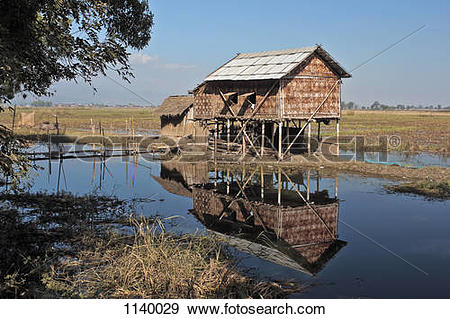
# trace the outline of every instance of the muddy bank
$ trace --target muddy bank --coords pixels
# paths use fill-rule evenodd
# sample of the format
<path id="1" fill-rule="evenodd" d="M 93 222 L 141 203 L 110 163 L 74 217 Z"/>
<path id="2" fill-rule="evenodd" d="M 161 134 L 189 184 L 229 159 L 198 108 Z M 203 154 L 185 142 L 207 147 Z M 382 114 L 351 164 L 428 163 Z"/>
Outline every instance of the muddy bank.
<path id="1" fill-rule="evenodd" d="M 408 193 L 420 195 L 430 198 L 443 199 L 450 199 L 450 181 L 446 182 L 437 182 L 428 181 L 424 182 L 411 182 L 403 183 L 396 185 L 387 185 L 386 188 L 394 192 L 401 193 Z"/>

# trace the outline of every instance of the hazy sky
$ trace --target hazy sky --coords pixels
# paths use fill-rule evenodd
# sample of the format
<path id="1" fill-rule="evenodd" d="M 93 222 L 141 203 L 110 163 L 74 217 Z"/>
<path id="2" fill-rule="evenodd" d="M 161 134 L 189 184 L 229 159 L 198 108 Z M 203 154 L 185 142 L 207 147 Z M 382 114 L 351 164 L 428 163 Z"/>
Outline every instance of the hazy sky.
<path id="1" fill-rule="evenodd" d="M 390 104 L 435 104 L 450 105 L 450 1 L 306 1 L 282 0 L 274 1 L 238 0 L 216 1 L 194 0 L 155 0 L 150 2 L 150 6 L 155 15 L 155 22 L 149 46 L 139 53 L 133 53 L 132 62 L 136 75 L 131 84 L 123 84 L 157 106 L 167 95 L 184 94 L 201 82 L 205 76 L 237 53 L 300 47 L 321 44 L 348 71 L 421 26 L 426 24 L 425 28 L 353 73 L 353 78 L 344 79 L 343 100 L 368 105 L 375 100 Z M 50 99 L 54 102 L 103 103 L 114 104 L 149 104 L 107 78 L 94 80 L 97 91 L 96 95 L 87 85 L 71 83 L 59 83 L 54 86 L 56 94 Z"/>

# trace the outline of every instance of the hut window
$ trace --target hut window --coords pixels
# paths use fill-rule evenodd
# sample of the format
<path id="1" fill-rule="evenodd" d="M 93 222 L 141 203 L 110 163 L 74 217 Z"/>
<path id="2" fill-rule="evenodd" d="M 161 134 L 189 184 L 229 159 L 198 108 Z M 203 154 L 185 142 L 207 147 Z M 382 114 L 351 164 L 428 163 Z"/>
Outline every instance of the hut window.
<path id="1" fill-rule="evenodd" d="M 238 96 L 237 92 L 229 92 L 224 94 L 226 100 L 231 103 L 233 104 L 237 104 L 238 102 Z"/>
<path id="2" fill-rule="evenodd" d="M 254 92 L 250 92 L 241 95 L 244 99 L 246 101 L 250 104 L 251 108 L 254 109 L 256 102 L 256 93 Z"/>

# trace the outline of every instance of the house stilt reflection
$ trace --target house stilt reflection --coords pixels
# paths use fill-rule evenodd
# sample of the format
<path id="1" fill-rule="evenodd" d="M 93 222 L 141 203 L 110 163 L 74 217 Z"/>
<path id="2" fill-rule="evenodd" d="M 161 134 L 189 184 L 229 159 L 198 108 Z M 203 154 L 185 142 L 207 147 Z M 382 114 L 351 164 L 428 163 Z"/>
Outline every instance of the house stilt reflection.
<path id="1" fill-rule="evenodd" d="M 211 231 L 239 250 L 287 267 L 312 275 L 317 274 L 327 263 L 346 243 L 338 239 L 339 200 L 335 196 L 330 197 L 327 189 L 319 189 L 327 183 L 319 183 L 320 177 L 316 174 L 316 189 L 312 192 L 310 187 L 311 171 L 285 172 L 282 168 L 251 165 L 238 169 L 214 167 L 206 173 L 203 166 L 200 175 L 193 176 L 184 170 L 187 166 L 181 163 L 175 170 L 173 162 L 169 168 L 162 162 L 161 177 L 157 178 L 166 190 L 177 190 L 172 192 L 179 195 L 193 197 L 193 215 Z M 177 189 L 181 187 L 185 189 L 184 195 Z M 168 187 L 168 182 L 179 184 Z M 180 173 L 166 174 L 170 171 Z M 196 170 L 189 168 L 190 173 Z"/>

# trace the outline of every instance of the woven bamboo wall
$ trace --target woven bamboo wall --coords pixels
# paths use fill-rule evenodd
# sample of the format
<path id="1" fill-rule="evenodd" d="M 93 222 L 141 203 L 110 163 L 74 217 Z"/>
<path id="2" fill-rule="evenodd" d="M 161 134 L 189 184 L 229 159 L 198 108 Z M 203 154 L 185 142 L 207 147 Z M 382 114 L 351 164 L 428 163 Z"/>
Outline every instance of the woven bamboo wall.
<path id="1" fill-rule="evenodd" d="M 287 77 L 283 81 L 283 95 L 284 99 L 283 114 L 284 118 L 304 119 L 309 117 L 321 103 L 339 79 L 327 65 L 318 57 L 312 57 L 304 67 L 300 67 L 295 70 Z M 339 118 L 340 114 L 340 83 L 337 83 L 331 94 L 315 116 L 315 118 Z"/>
<path id="2" fill-rule="evenodd" d="M 232 106 L 234 113 L 239 117 L 247 118 L 252 114 L 253 110 L 249 103 L 245 103 L 245 98 L 241 95 L 253 92 L 256 92 L 256 102 L 255 106 L 262 100 L 267 92 L 277 80 L 263 80 L 259 81 L 218 81 L 206 83 L 196 91 L 194 99 L 194 118 L 199 119 L 208 119 L 218 117 L 233 117 L 225 106 L 223 101 L 219 93 L 219 89 L 222 93 L 235 92 L 239 95 L 238 103 Z M 278 85 L 271 92 L 269 96 L 256 114 L 254 118 L 269 119 L 279 118 L 279 104 Z"/>

